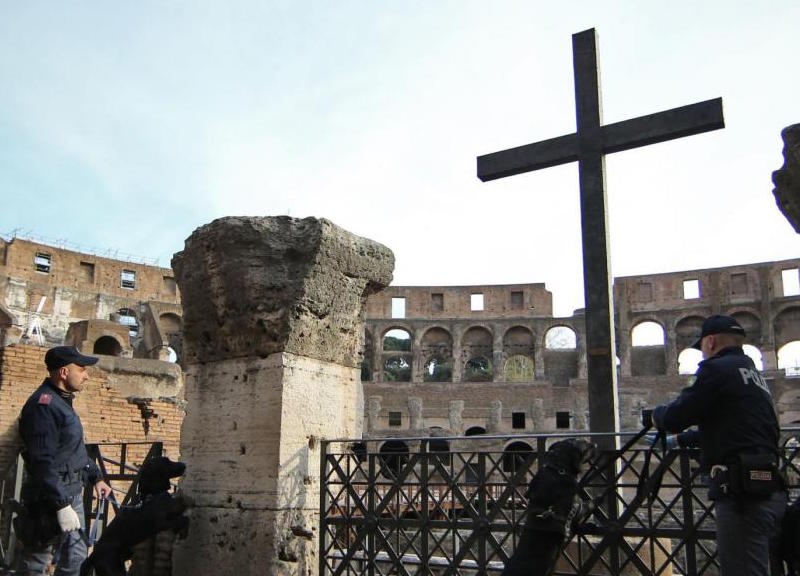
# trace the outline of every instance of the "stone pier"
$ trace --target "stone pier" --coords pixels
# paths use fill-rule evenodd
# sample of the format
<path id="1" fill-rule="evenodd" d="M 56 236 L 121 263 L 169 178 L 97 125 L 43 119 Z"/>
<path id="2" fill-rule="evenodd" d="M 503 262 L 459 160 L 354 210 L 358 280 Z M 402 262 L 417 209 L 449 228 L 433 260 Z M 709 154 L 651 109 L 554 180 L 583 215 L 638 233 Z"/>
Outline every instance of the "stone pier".
<path id="1" fill-rule="evenodd" d="M 172 261 L 183 299 L 187 414 L 183 424 L 181 453 L 188 466 L 182 489 L 194 502 L 188 539 L 175 545 L 174 575 L 317 574 L 320 438 L 360 437 L 364 403 L 359 368 L 365 297 L 390 284 L 394 261 L 391 251 L 379 244 L 353 235 L 322 219 L 231 217 L 219 219 L 195 231 Z"/>

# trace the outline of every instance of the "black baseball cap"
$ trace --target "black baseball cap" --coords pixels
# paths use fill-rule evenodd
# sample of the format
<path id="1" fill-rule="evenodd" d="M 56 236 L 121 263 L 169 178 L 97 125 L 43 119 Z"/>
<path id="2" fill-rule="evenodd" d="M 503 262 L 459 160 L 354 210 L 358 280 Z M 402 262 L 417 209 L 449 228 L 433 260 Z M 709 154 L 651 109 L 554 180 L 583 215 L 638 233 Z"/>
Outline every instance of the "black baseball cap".
<path id="1" fill-rule="evenodd" d="M 725 333 L 735 334 L 745 336 L 745 331 L 739 323 L 732 317 L 724 315 L 712 315 L 705 319 L 702 325 L 700 336 L 691 347 L 700 350 L 701 348 L 701 342 L 704 337 L 710 335 Z"/>
<path id="2" fill-rule="evenodd" d="M 90 366 L 96 364 L 100 358 L 81 354 L 75 346 L 58 346 L 49 349 L 45 355 L 45 363 L 48 370 L 55 370 L 72 363 L 81 366 Z"/>

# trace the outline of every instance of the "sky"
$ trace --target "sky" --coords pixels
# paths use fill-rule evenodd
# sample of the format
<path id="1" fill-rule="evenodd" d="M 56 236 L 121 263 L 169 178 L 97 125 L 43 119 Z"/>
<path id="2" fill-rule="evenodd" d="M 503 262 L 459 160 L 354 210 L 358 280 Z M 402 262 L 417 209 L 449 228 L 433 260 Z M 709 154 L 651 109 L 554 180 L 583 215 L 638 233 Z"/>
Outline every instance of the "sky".
<path id="1" fill-rule="evenodd" d="M 598 34 L 605 124 L 719 97 L 723 99 L 726 129 L 606 156 L 612 275 L 621 276 L 715 267 L 800 257 L 800 239 L 775 205 L 770 174 L 783 164 L 781 128 L 800 121 L 800 74 L 795 73 L 799 40 L 800 3 L 790 0 L 758 3 L 735 0 L 695 2 L 580 1 L 559 3 L 534 1 L 290 1 L 88 3 L 0 2 L 0 234 L 19 233 L 154 259 L 165 267 L 195 228 L 225 215 L 320 217 L 392 248 L 396 258 L 394 285 L 458 285 L 544 282 L 554 295 L 555 314 L 565 316 L 583 305 L 577 165 L 571 164 L 482 184 L 476 177 L 476 156 L 575 132 L 571 34 L 594 27 Z"/>

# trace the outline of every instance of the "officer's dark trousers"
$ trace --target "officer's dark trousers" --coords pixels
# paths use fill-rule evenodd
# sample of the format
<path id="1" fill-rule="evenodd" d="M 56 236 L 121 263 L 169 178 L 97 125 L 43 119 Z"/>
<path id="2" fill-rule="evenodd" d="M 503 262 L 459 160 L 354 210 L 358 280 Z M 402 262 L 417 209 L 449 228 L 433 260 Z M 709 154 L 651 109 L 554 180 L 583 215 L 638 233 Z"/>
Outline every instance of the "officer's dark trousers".
<path id="1" fill-rule="evenodd" d="M 72 531 L 63 535 L 55 544 L 37 549 L 26 549 L 24 553 L 23 566 L 25 576 L 39 576 L 47 573 L 47 568 L 53 560 L 55 555 L 59 557 L 55 572 L 55 576 L 78 576 L 82 562 L 87 556 L 87 548 L 85 540 L 84 511 L 82 499 L 82 495 L 78 494 L 73 499 L 71 504 L 80 518 L 82 531 Z"/>
<path id="2" fill-rule="evenodd" d="M 787 492 L 775 492 L 770 498 L 762 500 L 721 498 L 715 502 L 715 511 L 717 526 L 717 536 L 718 558 L 721 568 L 721 576 L 770 576 L 770 553 L 776 549 L 780 532 L 780 527 L 787 503 Z M 773 574 L 781 573 L 773 567 Z"/>

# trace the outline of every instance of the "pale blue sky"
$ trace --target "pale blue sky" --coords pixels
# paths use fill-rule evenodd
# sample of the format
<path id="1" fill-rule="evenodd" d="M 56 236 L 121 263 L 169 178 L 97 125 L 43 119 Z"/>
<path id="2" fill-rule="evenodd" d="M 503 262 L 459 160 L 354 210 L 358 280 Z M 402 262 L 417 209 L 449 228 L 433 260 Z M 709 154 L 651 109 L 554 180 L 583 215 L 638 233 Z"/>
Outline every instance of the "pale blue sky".
<path id="1" fill-rule="evenodd" d="M 780 129 L 800 120 L 800 75 L 795 72 L 800 45 L 800 2 L 581 2 L 487 1 L 22 3 L 2 0 L 0 18 L 0 232 L 23 229 L 43 236 L 158 258 L 164 266 L 194 228 L 225 214 L 318 216 L 390 246 L 397 258 L 395 284 L 465 284 L 543 282 L 554 292 L 557 313 L 568 314 L 582 303 L 577 168 L 573 165 L 484 184 L 474 176 L 477 155 L 572 132 L 575 128 L 570 34 L 595 26 L 599 34 L 606 123 L 722 96 L 727 129 L 607 157 L 613 274 L 629 275 L 800 257 L 800 240 L 774 205 L 770 175 L 782 163 Z"/>

